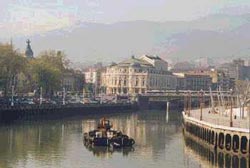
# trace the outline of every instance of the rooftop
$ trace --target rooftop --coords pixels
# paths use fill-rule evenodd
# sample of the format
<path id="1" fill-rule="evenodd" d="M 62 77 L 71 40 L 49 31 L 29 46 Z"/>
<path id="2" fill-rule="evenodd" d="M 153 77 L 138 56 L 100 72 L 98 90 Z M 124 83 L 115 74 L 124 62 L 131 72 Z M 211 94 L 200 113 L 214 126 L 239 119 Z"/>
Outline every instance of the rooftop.
<path id="1" fill-rule="evenodd" d="M 141 59 L 135 58 L 133 55 L 131 58 L 121 62 L 117 64 L 117 66 L 124 67 L 130 66 L 133 65 L 144 67 L 152 67 L 152 65 L 146 61 L 145 61 Z"/>

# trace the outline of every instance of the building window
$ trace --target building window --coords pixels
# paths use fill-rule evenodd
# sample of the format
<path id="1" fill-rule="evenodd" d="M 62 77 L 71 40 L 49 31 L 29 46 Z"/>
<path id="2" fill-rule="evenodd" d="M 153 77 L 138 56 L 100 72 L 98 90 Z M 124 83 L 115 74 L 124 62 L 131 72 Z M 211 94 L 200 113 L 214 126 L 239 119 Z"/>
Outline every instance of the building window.
<path id="1" fill-rule="evenodd" d="M 145 79 L 143 77 L 142 82 L 142 86 L 145 86 Z"/>
<path id="2" fill-rule="evenodd" d="M 126 94 L 127 94 L 127 88 L 123 88 L 123 93 Z"/>
<path id="3" fill-rule="evenodd" d="M 138 86 L 139 82 L 137 77 L 136 80 L 135 86 Z"/>
<path id="4" fill-rule="evenodd" d="M 145 89 L 142 89 L 141 92 L 144 93 L 145 93 Z"/>

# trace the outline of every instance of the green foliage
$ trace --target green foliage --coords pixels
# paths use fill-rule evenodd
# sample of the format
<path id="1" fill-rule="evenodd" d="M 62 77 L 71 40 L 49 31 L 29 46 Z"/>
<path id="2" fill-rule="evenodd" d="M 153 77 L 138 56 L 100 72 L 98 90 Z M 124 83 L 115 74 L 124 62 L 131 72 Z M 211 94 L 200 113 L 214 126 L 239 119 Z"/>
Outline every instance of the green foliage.
<path id="1" fill-rule="evenodd" d="M 27 93 L 31 91 L 36 90 L 41 87 L 43 87 L 43 91 L 47 96 L 51 96 L 55 90 L 62 90 L 62 83 L 63 73 L 67 71 L 67 67 L 69 62 L 66 58 L 65 54 L 61 51 L 57 52 L 54 50 L 45 51 L 40 54 L 37 58 L 33 59 L 29 59 L 21 55 L 18 51 L 14 50 L 12 45 L 6 44 L 0 44 L 0 90 L 4 91 L 4 96 L 10 96 L 11 90 L 11 86 L 14 85 L 15 87 L 15 92 Z"/>
<path id="2" fill-rule="evenodd" d="M 38 57 L 30 62 L 31 66 L 32 76 L 33 80 L 37 82 L 37 87 L 43 87 L 43 91 L 44 89 L 47 96 L 51 96 L 55 90 L 61 89 L 61 83 L 63 75 L 63 73 L 66 69 L 64 61 L 65 61 L 65 56 L 64 54 L 60 52 L 56 52 L 52 50 L 50 51 L 45 51 L 41 53 Z"/>
<path id="3" fill-rule="evenodd" d="M 27 59 L 21 56 L 21 54 L 14 50 L 12 46 L 8 44 L 0 44 L 0 89 L 3 90 L 4 90 L 5 95 L 7 95 L 11 87 L 11 85 L 16 85 L 17 76 L 21 73 L 25 71 L 26 66 L 27 62 Z"/>

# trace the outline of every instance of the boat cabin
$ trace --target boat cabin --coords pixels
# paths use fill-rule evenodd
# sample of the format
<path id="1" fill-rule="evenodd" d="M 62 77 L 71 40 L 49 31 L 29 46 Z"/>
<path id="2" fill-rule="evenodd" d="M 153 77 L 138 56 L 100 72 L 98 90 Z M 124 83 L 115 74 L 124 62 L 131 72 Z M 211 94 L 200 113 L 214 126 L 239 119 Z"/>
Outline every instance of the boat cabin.
<path id="1" fill-rule="evenodd" d="M 112 128 L 112 123 L 108 120 L 104 118 L 102 118 L 99 123 L 98 125 L 98 129 L 101 129 L 102 128 L 107 130 Z"/>

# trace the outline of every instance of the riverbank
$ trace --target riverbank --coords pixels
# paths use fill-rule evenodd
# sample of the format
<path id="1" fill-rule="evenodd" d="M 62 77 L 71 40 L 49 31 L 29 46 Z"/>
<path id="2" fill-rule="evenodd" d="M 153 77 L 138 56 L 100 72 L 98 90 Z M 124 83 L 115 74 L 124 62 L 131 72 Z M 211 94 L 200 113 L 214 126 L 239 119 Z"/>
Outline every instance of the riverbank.
<path id="1" fill-rule="evenodd" d="M 103 114 L 113 113 L 118 111 L 121 112 L 127 112 L 137 110 L 138 108 L 137 104 L 88 104 L 84 105 L 80 104 L 76 105 L 75 104 L 65 105 L 48 105 L 44 104 L 45 105 L 30 105 L 20 106 L 22 105 L 11 107 L 1 107 L 0 110 L 0 120 L 2 123 L 5 122 L 11 122 L 16 120 L 25 119 L 30 119 L 34 118 L 38 119 L 49 118 L 55 118 L 68 117 L 80 115 Z"/>

